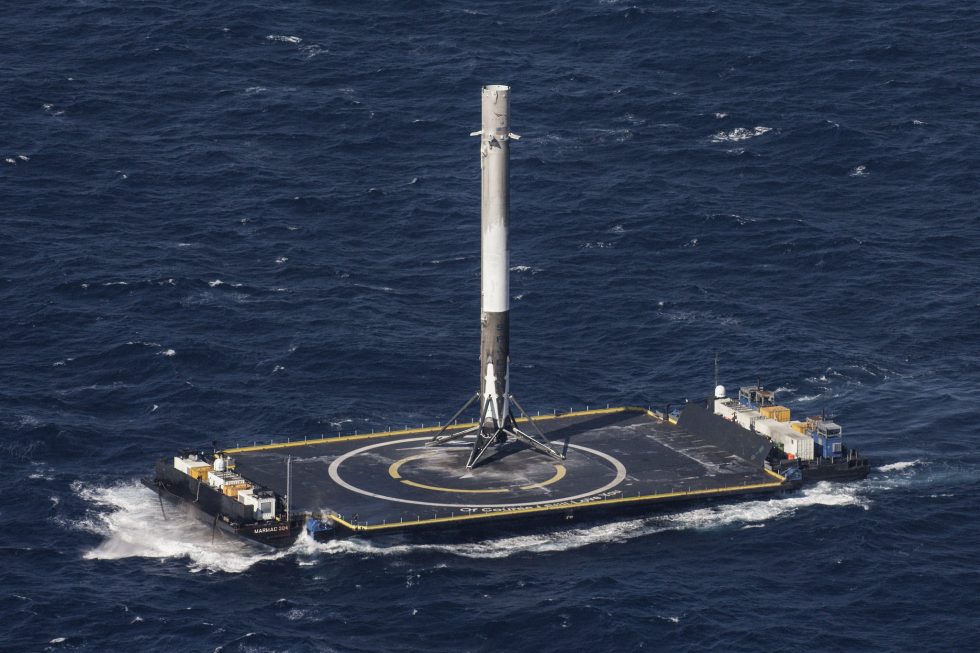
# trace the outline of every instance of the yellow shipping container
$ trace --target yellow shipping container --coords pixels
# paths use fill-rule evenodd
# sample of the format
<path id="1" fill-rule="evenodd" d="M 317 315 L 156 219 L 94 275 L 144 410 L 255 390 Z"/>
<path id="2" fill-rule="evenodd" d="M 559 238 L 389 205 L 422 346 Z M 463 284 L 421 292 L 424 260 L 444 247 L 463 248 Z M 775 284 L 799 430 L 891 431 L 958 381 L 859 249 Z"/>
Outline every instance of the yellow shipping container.
<path id="1" fill-rule="evenodd" d="M 242 484 L 227 485 L 223 486 L 223 492 L 226 496 L 233 497 L 237 497 L 238 493 L 241 491 L 248 489 L 251 485 L 247 483 L 240 483 Z"/>
<path id="2" fill-rule="evenodd" d="M 804 422 L 794 421 L 789 424 L 794 430 L 802 434 L 806 434 L 806 423 Z"/>
<path id="3" fill-rule="evenodd" d="M 775 405 L 773 406 L 765 406 L 761 407 L 760 411 L 763 416 L 781 422 L 786 422 L 790 421 L 790 411 L 787 407 Z"/>
<path id="4" fill-rule="evenodd" d="M 212 468 L 209 466 L 201 466 L 197 467 L 193 467 L 189 469 L 189 475 L 194 478 L 202 482 L 206 482 L 207 481 L 209 470 L 210 472 Z"/>

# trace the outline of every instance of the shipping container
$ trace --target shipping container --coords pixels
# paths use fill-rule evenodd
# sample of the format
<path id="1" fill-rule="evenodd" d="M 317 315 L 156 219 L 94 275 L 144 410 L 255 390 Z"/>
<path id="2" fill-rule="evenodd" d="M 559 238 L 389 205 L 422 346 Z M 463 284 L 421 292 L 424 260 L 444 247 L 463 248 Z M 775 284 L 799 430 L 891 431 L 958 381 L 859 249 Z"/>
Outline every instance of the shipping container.
<path id="1" fill-rule="evenodd" d="M 237 497 L 240 492 L 249 488 L 251 486 L 247 483 L 238 483 L 236 484 L 227 484 L 223 486 L 222 490 L 225 495 L 231 497 Z"/>
<path id="2" fill-rule="evenodd" d="M 783 406 L 775 405 L 773 406 L 762 406 L 760 409 L 760 413 L 765 417 L 773 419 L 780 422 L 790 422 L 790 412 L 789 408 Z"/>
<path id="3" fill-rule="evenodd" d="M 188 472 L 189 475 L 199 481 L 206 482 L 208 478 L 208 475 L 211 471 L 211 465 L 204 464 L 199 466 L 191 467 Z"/>
<path id="4" fill-rule="evenodd" d="M 806 434 L 807 423 L 798 421 L 793 421 L 789 424 L 794 430 L 802 434 Z"/>
<path id="5" fill-rule="evenodd" d="M 211 471 L 207 477 L 207 483 L 212 487 L 219 489 L 227 485 L 232 485 L 241 484 L 245 482 L 243 478 L 239 475 L 231 472 Z"/>
<path id="6" fill-rule="evenodd" d="M 813 449 L 813 440 L 808 436 L 799 433 L 784 423 L 777 422 L 773 420 L 767 420 L 770 427 L 769 437 L 775 442 L 781 445 L 785 452 L 803 460 L 812 460 L 814 456 Z"/>

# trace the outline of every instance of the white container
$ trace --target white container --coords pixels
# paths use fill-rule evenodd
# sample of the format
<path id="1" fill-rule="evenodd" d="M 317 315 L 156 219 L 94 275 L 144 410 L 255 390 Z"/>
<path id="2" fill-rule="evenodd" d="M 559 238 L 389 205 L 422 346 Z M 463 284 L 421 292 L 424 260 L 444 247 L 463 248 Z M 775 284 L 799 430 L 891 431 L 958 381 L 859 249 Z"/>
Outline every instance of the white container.
<path id="1" fill-rule="evenodd" d="M 227 472 L 213 471 L 208 476 L 207 482 L 213 488 L 220 489 L 229 484 L 239 484 L 244 482 L 243 478 L 237 474 Z"/>
<path id="2" fill-rule="evenodd" d="M 730 420 L 735 411 L 734 402 L 730 399 L 717 399 L 714 403 L 714 410 L 715 414 Z"/>
<path id="3" fill-rule="evenodd" d="M 174 466 L 177 470 L 189 475 L 191 469 L 205 467 L 209 467 L 208 463 L 198 460 L 194 460 L 177 456 L 174 456 Z"/>
<path id="4" fill-rule="evenodd" d="M 783 449 L 786 453 L 802 460 L 813 460 L 813 440 L 808 436 L 801 434 L 793 429 L 786 423 L 777 422 L 774 420 L 770 420 L 775 424 L 770 426 L 769 436 L 774 442 L 782 445 Z"/>

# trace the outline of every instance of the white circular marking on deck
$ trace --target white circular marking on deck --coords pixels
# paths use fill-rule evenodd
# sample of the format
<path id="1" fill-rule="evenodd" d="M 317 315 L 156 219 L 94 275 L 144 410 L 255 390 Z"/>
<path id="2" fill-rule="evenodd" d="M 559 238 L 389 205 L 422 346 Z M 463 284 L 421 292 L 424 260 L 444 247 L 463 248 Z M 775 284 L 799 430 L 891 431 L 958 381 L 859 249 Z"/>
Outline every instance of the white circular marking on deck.
<path id="1" fill-rule="evenodd" d="M 338 471 L 340 466 L 348 459 L 376 448 L 414 442 L 431 440 L 429 436 L 424 436 L 374 444 L 354 450 L 340 456 L 331 463 L 328 470 L 330 478 L 339 485 L 353 492 L 387 501 L 434 507 L 457 508 L 514 508 L 547 505 L 577 500 L 603 493 L 617 486 L 625 480 L 627 473 L 625 466 L 615 458 L 603 452 L 590 448 L 569 443 L 568 447 L 597 456 L 607 461 L 614 467 L 616 474 L 613 480 L 600 488 L 576 495 L 554 499 L 517 503 L 489 504 L 456 504 L 414 500 L 384 495 L 359 488 L 343 480 Z"/>

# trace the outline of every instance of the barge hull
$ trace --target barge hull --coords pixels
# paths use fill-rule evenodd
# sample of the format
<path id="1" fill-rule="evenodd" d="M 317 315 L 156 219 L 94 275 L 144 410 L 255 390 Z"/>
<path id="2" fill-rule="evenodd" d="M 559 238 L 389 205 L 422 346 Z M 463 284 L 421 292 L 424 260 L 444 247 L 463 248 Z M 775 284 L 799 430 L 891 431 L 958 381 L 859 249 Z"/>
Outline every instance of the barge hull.
<path id="1" fill-rule="evenodd" d="M 439 427 L 249 447 L 225 450 L 236 459 L 236 471 L 250 481 L 284 496 L 287 490 L 287 476 L 292 475 L 292 511 L 333 523 L 339 534 L 367 535 L 413 531 L 475 529 L 477 525 L 558 522 L 577 518 L 594 519 L 647 512 L 676 504 L 775 493 L 799 486 L 764 468 L 765 452 L 754 435 L 728 430 L 720 434 L 713 416 L 699 405 L 687 404 L 680 425 L 671 424 L 640 408 L 615 408 L 533 418 L 546 437 L 567 456 L 559 462 L 511 442 L 501 445 L 472 471 L 464 468 L 470 448 L 466 441 L 434 448 L 424 446 Z"/>

